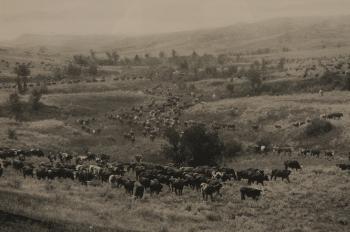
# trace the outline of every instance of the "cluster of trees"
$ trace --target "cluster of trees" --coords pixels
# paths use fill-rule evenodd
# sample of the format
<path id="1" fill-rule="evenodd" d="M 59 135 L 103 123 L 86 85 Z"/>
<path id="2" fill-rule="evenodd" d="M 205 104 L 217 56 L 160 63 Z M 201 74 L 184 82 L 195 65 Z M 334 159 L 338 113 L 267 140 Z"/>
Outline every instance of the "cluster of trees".
<path id="1" fill-rule="evenodd" d="M 216 132 L 209 130 L 203 125 L 195 125 L 185 130 L 183 133 L 180 133 L 174 129 L 170 128 L 166 131 L 165 135 L 169 144 L 163 146 L 163 153 L 175 163 L 178 165 L 188 165 L 192 166 L 207 165 L 216 165 L 221 162 L 224 157 L 237 155 L 241 150 L 241 144 L 237 142 L 232 142 L 225 145 Z"/>
<path id="2" fill-rule="evenodd" d="M 109 52 L 105 52 L 105 56 L 97 56 L 95 51 L 91 50 L 89 55 L 75 55 L 72 60 L 64 70 L 67 75 L 72 76 L 80 76 L 84 71 L 88 74 L 93 76 L 98 74 L 98 66 L 107 65 L 130 66 L 147 66 L 153 69 L 157 69 L 165 66 L 191 76 L 205 78 L 215 78 L 230 77 L 234 75 L 241 76 L 247 76 L 247 71 L 250 74 L 256 74 L 257 69 L 258 71 L 263 73 L 267 71 L 270 63 L 263 59 L 261 62 L 257 61 L 253 63 L 251 68 L 247 70 L 239 68 L 235 63 L 242 61 L 241 54 L 220 54 L 216 56 L 208 54 L 199 55 L 195 50 L 189 55 L 180 55 L 176 50 L 172 50 L 169 55 L 162 51 L 157 56 L 153 56 L 148 53 L 141 55 L 137 54 L 133 57 L 121 57 L 116 51 Z M 282 58 L 276 68 L 281 71 L 283 70 L 286 60 Z M 265 53 L 267 49 L 261 49 L 259 52 Z"/>
<path id="3" fill-rule="evenodd" d="M 25 109 L 25 105 L 28 105 L 32 111 L 37 111 L 40 109 L 41 105 L 40 100 L 43 94 L 43 92 L 39 89 L 33 89 L 30 95 L 27 103 L 21 101 L 20 95 L 16 92 L 10 94 L 8 100 L 8 107 L 10 112 L 15 119 L 17 121 L 22 120 Z"/>

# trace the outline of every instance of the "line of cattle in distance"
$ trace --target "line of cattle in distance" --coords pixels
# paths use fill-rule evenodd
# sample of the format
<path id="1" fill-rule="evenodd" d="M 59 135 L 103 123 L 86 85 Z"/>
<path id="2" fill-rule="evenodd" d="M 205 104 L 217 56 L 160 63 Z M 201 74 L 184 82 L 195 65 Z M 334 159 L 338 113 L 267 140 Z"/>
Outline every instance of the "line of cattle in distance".
<path id="1" fill-rule="evenodd" d="M 126 193 L 136 198 L 142 198 L 146 190 L 152 195 L 161 193 L 163 185 L 168 186 L 169 192 L 173 192 L 180 197 L 183 193 L 184 187 L 201 192 L 203 199 L 207 201 L 209 196 L 212 202 L 215 196 L 222 196 L 220 190 L 223 186 L 224 182 L 232 180 L 239 181 L 243 179 L 247 180 L 249 185 L 253 183 L 264 185 L 264 181 L 275 180 L 278 178 L 290 182 L 289 176 L 292 173 L 290 169 L 300 170 L 303 166 L 296 160 L 286 160 L 284 163 L 284 169 L 276 169 L 272 170 L 270 177 L 263 170 L 252 168 L 235 172 L 234 168 L 201 166 L 195 167 L 176 167 L 173 165 L 159 165 L 150 163 L 142 162 L 142 156 L 139 155 L 135 156 L 135 161 L 122 163 L 120 162 L 110 162 L 110 156 L 103 154 L 96 154 L 90 153 L 86 156 L 76 156 L 66 153 L 51 154 L 46 155 L 40 149 L 20 150 L 4 148 L 0 150 L 0 177 L 4 174 L 4 169 L 10 166 L 25 178 L 29 176 L 41 180 L 52 180 L 58 178 L 77 180 L 82 184 L 86 186 L 91 185 L 98 186 L 105 182 L 116 188 L 124 187 Z M 246 186 L 240 188 L 241 199 L 244 200 L 248 197 L 258 200 L 264 190 Z M 32 156 L 41 157 L 43 161 L 38 165 L 35 165 L 31 162 L 26 160 Z M 350 164 L 337 164 L 337 166 L 343 170 L 350 170 Z"/>
<path id="2" fill-rule="evenodd" d="M 104 76 L 103 78 L 94 78 L 86 80 L 77 79 L 73 80 L 64 80 L 60 81 L 58 80 L 56 81 L 48 79 L 45 83 L 47 86 L 60 85 L 69 85 L 83 83 L 83 82 L 87 83 L 91 83 L 106 82 L 107 80 Z M 108 80 L 118 81 L 127 81 L 142 80 L 149 79 L 141 75 L 137 76 L 134 75 L 130 76 L 123 75 L 125 76 L 111 78 L 111 79 Z M 4 84 L 0 85 L 0 89 L 6 89 L 17 88 L 17 85 L 13 83 L 14 84 L 8 83 L 2 83 Z M 42 85 L 39 81 L 35 83 L 31 82 L 26 85 L 30 88 L 34 88 L 36 86 L 38 87 Z"/>

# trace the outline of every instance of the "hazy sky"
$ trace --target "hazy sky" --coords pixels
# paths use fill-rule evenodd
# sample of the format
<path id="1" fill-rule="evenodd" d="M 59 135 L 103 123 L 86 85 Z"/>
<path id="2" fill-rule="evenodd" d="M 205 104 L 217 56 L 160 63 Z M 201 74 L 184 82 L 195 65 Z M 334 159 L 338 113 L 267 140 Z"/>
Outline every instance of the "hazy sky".
<path id="1" fill-rule="evenodd" d="M 350 14 L 350 0 L 0 0 L 0 39 L 12 38 L 24 33 L 47 34 L 140 34 L 166 32 L 231 25 L 238 22 L 255 21 L 268 18 L 298 16 L 324 16 L 344 14 Z"/>

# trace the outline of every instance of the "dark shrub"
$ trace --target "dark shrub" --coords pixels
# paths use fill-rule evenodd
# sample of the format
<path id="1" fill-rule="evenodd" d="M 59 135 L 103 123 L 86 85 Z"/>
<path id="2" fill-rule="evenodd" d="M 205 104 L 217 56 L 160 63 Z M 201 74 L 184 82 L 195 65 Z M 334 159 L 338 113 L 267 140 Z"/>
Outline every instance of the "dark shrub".
<path id="1" fill-rule="evenodd" d="M 305 131 L 306 135 L 311 136 L 318 136 L 327 133 L 332 130 L 333 126 L 330 122 L 325 120 L 319 119 L 313 119 L 309 125 L 305 128 Z"/>
<path id="2" fill-rule="evenodd" d="M 217 133 L 212 132 L 208 130 L 202 125 L 195 125 L 185 130 L 182 136 L 174 129 L 169 129 L 165 134 L 169 144 L 163 147 L 163 153 L 174 162 L 180 165 L 184 164 L 193 166 L 204 165 L 215 165 L 221 160 L 224 148 L 223 144 L 219 137 Z"/>
<path id="3" fill-rule="evenodd" d="M 42 93 L 40 89 L 33 89 L 29 98 L 29 103 L 31 106 L 33 110 L 39 110 L 40 106 L 40 100 L 42 96 Z"/>
<path id="4" fill-rule="evenodd" d="M 20 120 L 22 116 L 23 112 L 23 107 L 21 102 L 20 99 L 19 95 L 15 92 L 9 95 L 8 103 L 10 110 L 10 111 L 14 116 L 16 120 Z"/>
<path id="5" fill-rule="evenodd" d="M 16 140 L 17 138 L 17 134 L 15 129 L 13 129 L 9 128 L 7 132 L 8 136 L 8 138 L 12 140 Z"/>

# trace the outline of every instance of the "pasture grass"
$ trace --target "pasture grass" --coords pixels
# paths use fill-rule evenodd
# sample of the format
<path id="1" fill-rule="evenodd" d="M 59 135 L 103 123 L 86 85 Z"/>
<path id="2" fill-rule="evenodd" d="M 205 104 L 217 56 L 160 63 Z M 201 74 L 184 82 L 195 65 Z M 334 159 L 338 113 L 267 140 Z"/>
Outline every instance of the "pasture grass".
<path id="1" fill-rule="evenodd" d="M 85 187 L 74 181 L 68 180 L 41 181 L 30 178 L 24 179 L 11 169 L 6 169 L 4 175 L 0 180 L 1 193 L 0 204 L 2 210 L 47 221 L 57 221 L 61 223 L 75 223 L 100 227 L 121 228 L 139 231 L 271 231 L 345 231 L 349 229 L 350 223 L 348 216 L 350 212 L 349 198 L 347 193 L 350 191 L 349 174 L 335 167 L 334 162 L 324 160 L 300 158 L 300 162 L 304 165 L 304 169 L 298 172 L 293 171 L 290 184 L 281 180 L 265 182 L 264 195 L 257 201 L 250 199 L 244 201 L 240 199 L 239 188 L 248 184 L 244 181 L 234 181 L 225 183 L 222 191 L 223 197 L 216 196 L 214 202 L 206 202 L 202 200 L 199 192 L 185 188 L 183 196 L 177 196 L 165 187 L 162 193 L 158 196 L 152 196 L 147 192 L 142 200 L 133 199 L 125 193 L 124 189 L 112 188 L 107 184 L 96 187 L 91 186 Z M 268 174 L 276 165 L 272 160 L 274 156 L 270 155 L 247 160 L 243 158 L 236 161 L 232 166 L 236 168 L 263 166 Z M 20 189 L 9 183 L 22 182 Z M 277 163 L 281 168 L 283 159 L 279 159 Z"/>

